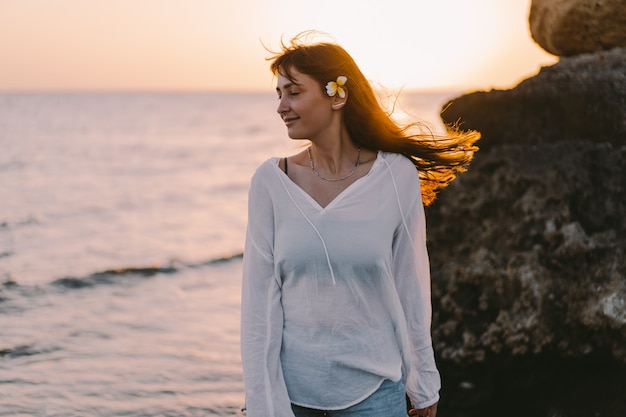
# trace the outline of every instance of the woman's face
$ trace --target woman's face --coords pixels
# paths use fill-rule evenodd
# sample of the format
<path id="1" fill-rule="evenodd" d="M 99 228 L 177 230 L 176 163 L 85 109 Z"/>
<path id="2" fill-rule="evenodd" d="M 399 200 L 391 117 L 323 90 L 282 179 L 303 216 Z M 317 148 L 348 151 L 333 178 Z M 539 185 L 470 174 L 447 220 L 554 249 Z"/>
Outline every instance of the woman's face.
<path id="1" fill-rule="evenodd" d="M 279 100 L 277 111 L 287 126 L 289 137 L 293 139 L 306 139 L 313 140 L 317 136 L 322 135 L 330 127 L 333 114 L 331 98 L 324 94 L 319 84 L 313 78 L 294 69 L 290 70 L 292 80 L 279 73 L 277 80 L 277 85 L 276 89 Z"/>

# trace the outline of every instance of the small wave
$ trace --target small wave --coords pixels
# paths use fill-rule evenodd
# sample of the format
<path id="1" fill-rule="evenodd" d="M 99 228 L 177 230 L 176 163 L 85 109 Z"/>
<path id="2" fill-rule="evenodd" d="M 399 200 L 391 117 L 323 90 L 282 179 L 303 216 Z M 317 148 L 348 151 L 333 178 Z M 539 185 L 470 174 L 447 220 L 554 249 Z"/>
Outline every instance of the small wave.
<path id="1" fill-rule="evenodd" d="M 229 262 L 242 258 L 244 254 L 240 253 L 234 255 L 209 259 L 205 261 L 194 263 L 186 263 L 174 260 L 169 266 L 132 267 L 99 271 L 83 277 L 74 277 L 70 276 L 57 279 L 44 285 L 24 285 L 8 273 L 0 277 L 0 315 L 17 313 L 27 308 L 28 303 L 18 302 L 21 300 L 39 296 L 54 291 L 62 291 L 86 289 L 100 286 L 124 284 L 134 279 L 144 279 L 162 274 L 174 274 L 187 269 L 195 269 Z"/>
<path id="2" fill-rule="evenodd" d="M 10 302 L 16 297 L 29 297 L 41 293 L 42 289 L 38 286 L 20 286 L 16 280 L 8 273 L 2 276 L 3 281 L 0 284 L 0 315 L 13 312 L 24 311 L 24 305 L 16 304 Z"/>
<path id="3" fill-rule="evenodd" d="M 57 279 L 51 285 L 67 288 L 74 289 L 88 288 L 100 285 L 108 285 L 115 284 L 121 277 L 151 277 L 160 274 L 174 274 L 184 269 L 194 269 L 226 262 L 242 258 L 243 254 L 237 254 L 225 257 L 213 258 L 207 261 L 196 263 L 173 262 L 167 266 L 131 267 L 101 271 L 93 273 L 84 277 L 65 277 Z"/>
<path id="4" fill-rule="evenodd" d="M 101 271 L 102 272 L 97 272 L 85 277 L 66 277 L 58 279 L 52 282 L 53 285 L 76 289 L 88 287 L 91 287 L 102 284 L 111 284 L 115 282 L 115 278 L 118 277 L 132 275 L 147 277 L 153 276 L 157 274 L 169 274 L 174 273 L 178 270 L 173 266 L 164 267 L 154 266 L 152 267 L 135 267 Z"/>
<path id="5" fill-rule="evenodd" d="M 239 259 L 243 258 L 243 253 L 239 253 L 230 256 L 215 258 L 213 258 L 207 261 L 198 263 L 187 263 L 184 265 L 188 268 L 196 268 L 228 262 Z"/>
<path id="6" fill-rule="evenodd" d="M 14 221 L 8 221 L 6 220 L 0 221 L 0 229 L 12 229 L 18 227 L 32 225 L 38 225 L 42 223 L 35 216 L 31 215 L 26 218 Z"/>
<path id="7" fill-rule="evenodd" d="M 13 277 L 8 273 L 4 273 L 2 277 L 4 281 L 2 283 L 3 286 L 7 287 L 17 285 L 17 283 Z"/>
<path id="8" fill-rule="evenodd" d="M 17 282 L 13 279 L 13 277 L 8 274 L 4 274 L 4 277 L 3 275 L 4 280 L 0 285 L 0 303 L 9 300 L 9 299 L 6 295 L 5 297 L 6 290 L 17 286 Z"/>
<path id="9" fill-rule="evenodd" d="M 27 356 L 31 356 L 35 355 L 49 353 L 59 350 L 61 349 L 56 347 L 42 348 L 38 348 L 32 345 L 18 345 L 18 346 L 6 348 L 0 348 L 0 357 L 6 357 L 13 358 Z"/>

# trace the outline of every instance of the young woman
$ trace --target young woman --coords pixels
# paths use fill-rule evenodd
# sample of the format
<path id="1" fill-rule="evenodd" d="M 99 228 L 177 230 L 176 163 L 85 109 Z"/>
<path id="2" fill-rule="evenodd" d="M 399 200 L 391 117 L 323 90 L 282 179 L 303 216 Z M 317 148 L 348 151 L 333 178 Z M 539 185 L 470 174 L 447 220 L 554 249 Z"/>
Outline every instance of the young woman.
<path id="1" fill-rule="evenodd" d="M 440 138 L 412 130 L 415 126 L 398 126 L 381 107 L 372 88 L 349 54 L 335 43 L 306 43 L 299 35 L 272 58 L 271 69 L 277 78 L 278 113 L 286 125 L 289 138 L 311 142 L 302 152 L 286 158 L 271 158 L 260 166 L 252 178 L 249 196 L 249 215 L 244 256 L 242 303 L 241 344 L 248 417 L 318 416 L 401 417 L 407 414 L 405 394 L 412 400 L 410 415 L 435 417 L 441 380 L 435 363 L 430 332 L 431 315 L 430 282 L 423 203 L 431 203 L 437 189 L 445 186 L 471 161 L 478 132 L 455 132 Z"/>

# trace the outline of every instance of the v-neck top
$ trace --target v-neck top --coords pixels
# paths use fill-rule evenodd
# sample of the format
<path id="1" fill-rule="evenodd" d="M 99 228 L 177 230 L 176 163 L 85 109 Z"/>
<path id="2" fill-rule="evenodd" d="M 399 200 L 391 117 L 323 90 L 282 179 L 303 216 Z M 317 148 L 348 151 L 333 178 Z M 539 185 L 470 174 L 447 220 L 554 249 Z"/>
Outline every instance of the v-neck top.
<path id="1" fill-rule="evenodd" d="M 433 404 L 439 400 L 440 378 L 435 364 L 430 331 L 431 315 L 430 278 L 425 229 L 425 221 L 417 170 L 410 160 L 399 154 L 379 152 L 368 174 L 355 181 L 324 207 L 285 175 L 278 165 L 279 158 L 271 158 L 261 165 L 254 174 L 249 191 L 248 224 L 244 254 L 241 321 L 241 345 L 248 416 L 292 416 L 291 403 L 310 408 L 333 410 L 346 408 L 363 400 L 377 390 L 385 379 L 397 381 L 404 377 L 409 397 L 419 409 Z"/>

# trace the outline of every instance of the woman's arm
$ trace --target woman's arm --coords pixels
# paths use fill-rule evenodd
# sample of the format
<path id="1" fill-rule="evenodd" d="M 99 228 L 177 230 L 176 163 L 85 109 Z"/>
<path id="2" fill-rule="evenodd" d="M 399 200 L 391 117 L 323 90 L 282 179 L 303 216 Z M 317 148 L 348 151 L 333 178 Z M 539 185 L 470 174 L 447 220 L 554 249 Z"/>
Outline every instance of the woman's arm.
<path id="1" fill-rule="evenodd" d="M 248 417 L 294 417 L 283 377 L 280 361 L 280 354 L 282 339 L 283 317 L 280 281 L 275 275 L 273 256 L 274 225 L 272 204 L 270 193 L 266 190 L 253 178 L 249 196 L 249 213 L 243 264 L 241 323 L 241 348 L 247 413 Z"/>
<path id="2" fill-rule="evenodd" d="M 440 377 L 435 362 L 431 336 L 431 324 L 432 306 L 431 302 L 429 261 L 426 245 L 426 229 L 424 211 L 419 191 L 415 196 L 411 207 L 404 211 L 405 221 L 399 228 L 394 239 L 393 251 L 394 259 L 394 277 L 397 289 L 407 322 L 408 335 L 411 351 L 411 369 L 406 370 L 407 386 L 407 393 L 416 408 L 425 411 L 438 402 L 441 384 Z M 436 408 L 430 413 L 431 417 L 436 413 Z"/>

